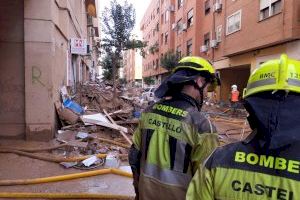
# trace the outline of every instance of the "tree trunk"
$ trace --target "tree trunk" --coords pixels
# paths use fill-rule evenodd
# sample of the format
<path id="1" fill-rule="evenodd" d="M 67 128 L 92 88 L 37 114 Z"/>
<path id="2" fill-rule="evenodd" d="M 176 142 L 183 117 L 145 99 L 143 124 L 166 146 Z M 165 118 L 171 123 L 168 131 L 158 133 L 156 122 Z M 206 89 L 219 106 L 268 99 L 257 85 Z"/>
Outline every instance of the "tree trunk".
<path id="1" fill-rule="evenodd" d="M 117 60 L 113 59 L 112 73 L 113 85 L 113 105 L 116 106 L 116 100 L 115 102 L 117 95 L 116 87 L 117 83 L 116 76 L 117 71 L 116 66 L 116 61 Z"/>

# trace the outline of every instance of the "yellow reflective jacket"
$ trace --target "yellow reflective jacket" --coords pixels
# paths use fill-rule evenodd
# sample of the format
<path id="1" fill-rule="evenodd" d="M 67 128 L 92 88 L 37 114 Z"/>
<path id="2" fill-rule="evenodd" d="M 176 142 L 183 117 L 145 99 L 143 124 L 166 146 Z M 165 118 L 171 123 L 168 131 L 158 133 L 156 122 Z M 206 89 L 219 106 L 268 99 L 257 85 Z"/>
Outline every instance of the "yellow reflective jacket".
<path id="1" fill-rule="evenodd" d="M 300 199 L 300 174 L 300 162 L 299 145 L 295 143 L 282 149 L 270 150 L 267 151 L 259 148 L 261 140 L 255 138 L 248 142 L 240 142 L 224 146 L 216 149 L 203 165 L 199 167 L 189 186 L 186 198 L 188 200 L 275 200 L 296 200 Z"/>
<path id="2" fill-rule="evenodd" d="M 149 199 L 153 199 L 157 200 L 161 199 L 168 200 L 184 199 L 188 185 L 192 178 L 199 164 L 204 161 L 207 157 L 218 145 L 218 141 L 215 128 L 207 118 L 199 112 L 194 99 L 184 94 L 181 94 L 169 100 L 163 100 L 151 106 L 143 112 L 139 125 L 133 136 L 135 148 L 141 152 L 140 165 L 140 173 L 138 187 L 140 200 Z"/>

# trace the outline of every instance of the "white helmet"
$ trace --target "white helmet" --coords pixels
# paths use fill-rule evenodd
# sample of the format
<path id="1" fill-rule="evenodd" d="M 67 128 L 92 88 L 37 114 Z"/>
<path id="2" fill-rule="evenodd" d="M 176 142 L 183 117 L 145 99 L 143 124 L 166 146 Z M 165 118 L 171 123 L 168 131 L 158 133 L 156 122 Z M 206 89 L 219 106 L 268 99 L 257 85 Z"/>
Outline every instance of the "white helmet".
<path id="1" fill-rule="evenodd" d="M 232 85 L 231 88 L 233 89 L 237 89 L 237 85 Z"/>

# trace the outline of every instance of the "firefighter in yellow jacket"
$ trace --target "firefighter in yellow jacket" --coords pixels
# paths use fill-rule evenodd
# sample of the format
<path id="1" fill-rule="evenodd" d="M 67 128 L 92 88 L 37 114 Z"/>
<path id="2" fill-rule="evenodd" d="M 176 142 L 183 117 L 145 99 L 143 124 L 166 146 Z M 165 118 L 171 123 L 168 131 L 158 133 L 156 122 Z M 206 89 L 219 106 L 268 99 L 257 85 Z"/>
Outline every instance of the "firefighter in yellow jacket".
<path id="1" fill-rule="evenodd" d="M 249 124 L 253 131 L 244 141 L 226 145 L 215 150 L 202 167 L 200 166 L 191 183 L 188 189 L 187 196 L 188 200 L 255 200 L 296 200 L 300 199 L 300 110 L 300 62 L 289 58 L 285 55 L 281 55 L 280 59 L 271 60 L 263 64 L 251 74 L 246 88 L 243 93 L 244 103 L 245 107 L 249 114 L 248 118 Z"/>
<path id="2" fill-rule="evenodd" d="M 179 63 L 172 74 L 165 80 L 155 92 L 156 96 L 163 99 L 162 100 L 150 106 L 143 112 L 137 129 L 134 134 L 133 139 L 134 144 L 129 153 L 129 162 L 132 168 L 134 176 L 134 184 L 136 192 L 136 199 L 173 200 L 185 199 L 187 187 L 199 164 L 204 161 L 207 157 L 218 145 L 218 141 L 215 128 L 208 119 L 200 112 L 203 101 L 203 97 L 207 90 L 211 90 L 219 81 L 211 64 L 203 58 L 197 57 L 185 57 Z"/>

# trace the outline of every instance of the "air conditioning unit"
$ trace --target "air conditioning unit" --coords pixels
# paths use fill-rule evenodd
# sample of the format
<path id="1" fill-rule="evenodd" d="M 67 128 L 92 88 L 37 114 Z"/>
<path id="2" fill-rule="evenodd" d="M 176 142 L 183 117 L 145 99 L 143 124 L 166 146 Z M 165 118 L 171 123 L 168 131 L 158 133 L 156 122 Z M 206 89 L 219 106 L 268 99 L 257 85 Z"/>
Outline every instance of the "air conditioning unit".
<path id="1" fill-rule="evenodd" d="M 185 23 L 184 22 L 181 26 L 181 30 L 183 31 L 187 30 L 187 24 Z"/>
<path id="2" fill-rule="evenodd" d="M 220 3 L 215 3 L 214 6 L 214 11 L 216 12 L 220 12 L 222 9 L 222 4 Z"/>
<path id="3" fill-rule="evenodd" d="M 210 43 L 210 47 L 213 48 L 217 48 L 218 46 L 218 41 L 216 40 L 211 40 Z"/>
<path id="4" fill-rule="evenodd" d="M 203 53 L 208 51 L 208 47 L 206 45 L 202 45 L 200 48 L 200 52 Z"/>
<path id="5" fill-rule="evenodd" d="M 175 5 L 171 4 L 170 6 L 169 4 L 168 10 L 172 12 L 175 12 Z"/>
<path id="6" fill-rule="evenodd" d="M 175 23 L 173 23 L 172 26 L 172 30 L 175 30 L 177 28 L 177 24 Z"/>

